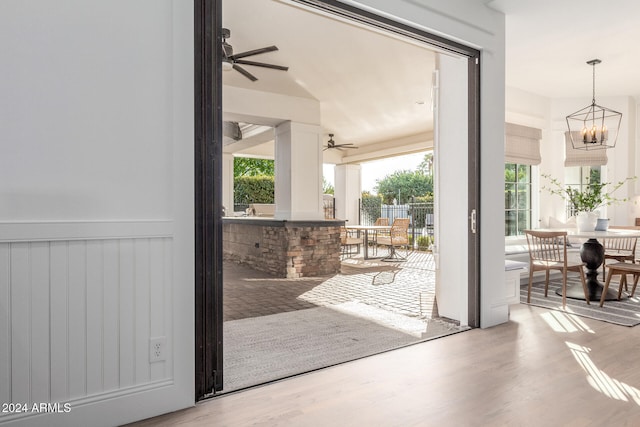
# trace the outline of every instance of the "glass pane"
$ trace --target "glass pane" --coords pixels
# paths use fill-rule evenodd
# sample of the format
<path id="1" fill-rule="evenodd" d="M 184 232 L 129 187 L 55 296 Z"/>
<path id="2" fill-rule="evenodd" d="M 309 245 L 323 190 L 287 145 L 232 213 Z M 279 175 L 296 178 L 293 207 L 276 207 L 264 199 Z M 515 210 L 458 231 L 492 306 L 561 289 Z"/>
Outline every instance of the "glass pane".
<path id="1" fill-rule="evenodd" d="M 505 185 L 505 209 L 512 209 L 516 208 L 517 195 L 516 194 L 516 185 L 507 183 Z"/>
<path id="2" fill-rule="evenodd" d="M 505 236 L 511 236 L 516 235 L 516 213 L 517 212 L 508 210 L 509 211 L 505 211 Z"/>
<path id="3" fill-rule="evenodd" d="M 505 163 L 505 183 L 514 182 L 516 182 L 516 165 L 511 163 L 507 163 L 506 165 Z"/>
<path id="4" fill-rule="evenodd" d="M 518 234 L 520 235 L 524 234 L 524 230 L 527 229 L 531 228 L 530 225 L 530 211 L 518 211 Z"/>
<path id="5" fill-rule="evenodd" d="M 518 189 L 517 200 L 518 209 L 530 209 L 530 184 L 518 184 L 517 189 Z"/>
<path id="6" fill-rule="evenodd" d="M 526 165 L 518 165 L 518 182 L 524 183 L 528 183 L 531 181 L 530 178 L 530 166 Z"/>
<path id="7" fill-rule="evenodd" d="M 589 182 L 592 183 L 600 183 L 601 181 L 601 177 L 600 175 L 601 167 L 599 166 L 595 167 L 591 167 L 589 173 Z"/>

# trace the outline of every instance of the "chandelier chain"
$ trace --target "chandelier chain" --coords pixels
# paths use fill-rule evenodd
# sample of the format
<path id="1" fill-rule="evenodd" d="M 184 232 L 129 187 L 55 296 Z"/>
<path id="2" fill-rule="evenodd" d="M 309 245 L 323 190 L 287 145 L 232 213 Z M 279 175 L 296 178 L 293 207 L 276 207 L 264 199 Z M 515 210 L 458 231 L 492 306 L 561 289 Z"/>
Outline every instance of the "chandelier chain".
<path id="1" fill-rule="evenodd" d="M 596 63 L 593 63 L 592 65 L 593 69 L 592 76 L 592 104 L 595 104 L 595 69 Z"/>

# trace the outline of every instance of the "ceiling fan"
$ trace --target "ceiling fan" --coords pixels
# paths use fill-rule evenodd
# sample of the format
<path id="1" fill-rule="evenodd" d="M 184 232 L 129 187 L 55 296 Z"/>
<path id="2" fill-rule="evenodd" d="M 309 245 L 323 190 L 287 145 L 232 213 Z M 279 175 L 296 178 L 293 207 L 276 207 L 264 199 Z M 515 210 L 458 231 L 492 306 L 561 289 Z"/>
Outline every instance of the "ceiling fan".
<path id="1" fill-rule="evenodd" d="M 241 59 L 250 56 L 257 55 L 278 50 L 277 46 L 270 46 L 240 53 L 234 55 L 232 46 L 226 41 L 231 35 L 230 29 L 222 28 L 222 45 L 224 58 L 222 64 L 224 70 L 234 69 L 253 82 L 259 80 L 255 76 L 239 65 L 240 64 L 274 69 L 278 70 L 287 71 L 289 67 L 246 60 Z"/>
<path id="2" fill-rule="evenodd" d="M 337 145 L 333 139 L 334 134 L 329 134 L 330 139 L 328 141 L 323 151 L 325 151 L 328 149 L 337 149 L 341 151 L 346 148 L 347 149 L 356 149 L 359 147 L 353 146 L 354 144 L 352 143 L 338 144 Z"/>

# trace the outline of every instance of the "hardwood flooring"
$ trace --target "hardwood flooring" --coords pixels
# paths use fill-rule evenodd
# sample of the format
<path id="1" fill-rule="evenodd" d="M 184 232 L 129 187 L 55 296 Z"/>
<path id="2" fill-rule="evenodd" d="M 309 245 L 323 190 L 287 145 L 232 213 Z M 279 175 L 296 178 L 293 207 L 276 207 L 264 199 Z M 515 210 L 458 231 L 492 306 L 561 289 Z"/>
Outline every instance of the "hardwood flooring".
<path id="1" fill-rule="evenodd" d="M 415 345 L 263 386 L 214 398 L 186 410 L 137 423 L 136 426 L 491 426 L 640 426 L 640 327 L 629 328 L 524 305 L 514 305 L 511 310 L 511 322 L 484 330 L 478 329 Z"/>

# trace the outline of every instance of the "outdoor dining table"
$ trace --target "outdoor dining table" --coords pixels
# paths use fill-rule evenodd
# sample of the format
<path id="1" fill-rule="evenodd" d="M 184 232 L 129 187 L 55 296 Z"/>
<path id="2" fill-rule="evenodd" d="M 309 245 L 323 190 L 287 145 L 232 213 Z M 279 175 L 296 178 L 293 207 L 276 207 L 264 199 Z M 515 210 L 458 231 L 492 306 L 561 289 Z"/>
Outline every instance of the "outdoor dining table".
<path id="1" fill-rule="evenodd" d="M 640 238 L 640 230 L 624 229 L 610 229 L 606 231 L 581 231 L 576 228 L 565 229 L 569 237 L 588 239 L 581 244 L 580 253 L 581 260 L 584 262 L 587 269 L 586 276 L 586 282 L 590 301 L 600 301 L 603 289 L 603 284 L 598 281 L 598 269 L 602 264 L 604 260 L 604 249 L 598 239 L 615 238 Z M 566 293 L 567 298 L 579 299 L 585 300 L 584 292 L 580 283 L 570 285 L 568 282 Z M 608 289 L 605 300 L 617 300 L 618 298 L 616 290 Z M 562 290 L 558 289 L 555 294 L 562 295 Z"/>
<path id="2" fill-rule="evenodd" d="M 385 226 L 381 225 L 345 225 L 346 230 L 355 230 L 359 232 L 363 230 L 364 238 L 363 236 L 364 250 L 364 259 L 370 259 L 368 252 L 368 240 L 369 232 L 377 233 L 381 231 L 391 231 L 391 226 L 389 225 Z"/>

